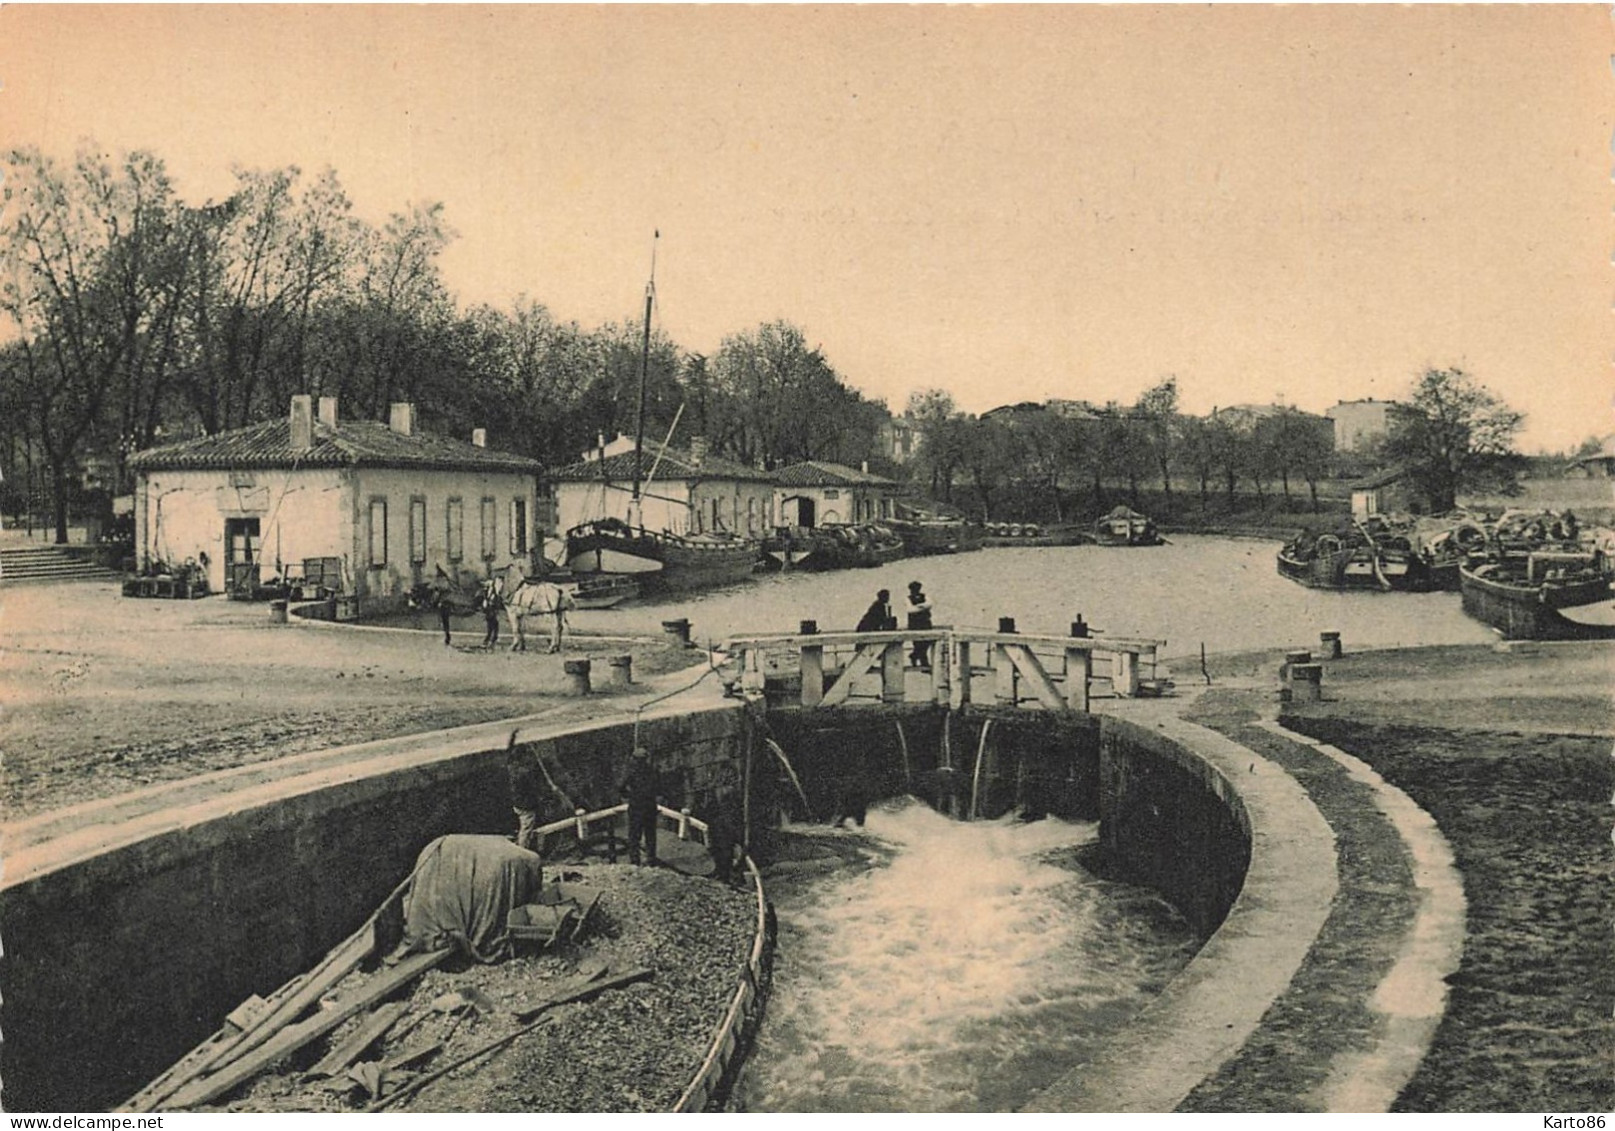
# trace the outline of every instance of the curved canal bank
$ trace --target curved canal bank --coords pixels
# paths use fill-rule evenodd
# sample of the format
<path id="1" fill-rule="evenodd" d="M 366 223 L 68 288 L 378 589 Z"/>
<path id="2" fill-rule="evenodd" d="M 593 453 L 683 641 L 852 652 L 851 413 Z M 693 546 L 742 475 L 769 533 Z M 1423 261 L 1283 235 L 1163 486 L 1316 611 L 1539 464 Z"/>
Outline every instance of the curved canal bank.
<path id="1" fill-rule="evenodd" d="M 1544 741 L 1554 750 L 1563 747 L 1562 728 L 1582 732 L 1570 736 L 1590 745 L 1592 753 L 1564 765 L 1588 767 L 1567 776 L 1554 774 L 1567 790 L 1564 801 L 1553 802 L 1550 810 L 1558 816 L 1584 814 L 1574 818 L 1582 827 L 1595 830 L 1609 791 L 1597 798 L 1599 760 L 1608 763 L 1607 727 L 1609 674 L 1607 649 L 1541 648 L 1421 650 L 1360 656 L 1352 649 L 1357 642 L 1347 633 L 1348 656 L 1326 668 L 1326 703 L 1306 711 L 1335 711 L 1348 721 L 1353 714 L 1383 727 L 1380 750 L 1358 751 L 1365 759 L 1383 761 L 1384 753 L 1411 743 L 1430 744 L 1436 731 L 1460 734 L 1456 766 L 1474 758 L 1475 739 L 1464 727 L 1465 719 L 1489 723 L 1494 730 L 1508 730 L 1516 718 L 1527 732 L 1490 745 L 1493 755 L 1484 760 L 1485 772 L 1476 772 L 1473 786 L 1463 783 L 1465 804 L 1496 812 L 1499 799 L 1486 793 L 1486 775 L 1501 768 L 1533 766 L 1532 754 Z M 1476 1068 L 1475 1027 L 1510 1035 L 1507 1040 L 1522 1040 L 1541 1028 L 1513 1025 L 1507 1012 L 1511 983 L 1532 986 L 1530 997 L 1551 1006 L 1556 979 L 1534 978 L 1520 957 L 1522 942 L 1515 923 L 1506 923 L 1507 929 L 1471 930 L 1471 940 L 1489 932 L 1506 962 L 1482 969 L 1473 988 L 1491 1002 L 1486 1011 L 1465 1022 L 1470 1040 L 1455 1040 L 1444 1050 L 1442 1035 L 1407 1095 L 1423 1097 L 1415 1105 L 1437 1110 L 1477 1109 L 1496 1110 L 1518 1106 L 1487 1090 L 1487 1073 Z M 119 840 L 111 826 L 87 821 L 83 811 L 76 814 L 52 813 L 35 828 L 49 840 L 72 846 L 82 859 Z M 1292 1066 L 1329 1053 L 1327 1049 L 1297 1044 L 1294 1034 L 1304 1031 L 1307 1008 L 1320 989 L 1301 987 L 1290 1023 L 1268 1035 L 1275 1048 L 1299 1048 L 1290 1060 Z M 1545 865 L 1530 874 L 1530 887 L 1555 906 L 1565 903 L 1564 877 L 1551 871 L 1552 851 L 1560 841 L 1552 829 L 1542 828 L 1532 836 Z M 166 787 L 155 787 L 135 808 L 156 824 L 151 827 L 177 833 L 198 810 L 183 815 L 159 796 Z M 1211 1107 L 1258 1108 L 1262 1097 L 1284 1095 L 1285 1081 L 1268 1080 L 1255 1090 L 1229 1091 L 1203 1101 Z M 1598 837 L 1591 837 L 1585 881 L 1592 885 L 1579 906 L 1597 908 L 1604 897 L 1593 881 L 1607 876 L 1607 865 L 1598 857 Z M 1442 812 L 1437 800 L 1453 791 L 1452 783 L 1443 780 L 1446 762 L 1437 762 L 1429 769 L 1425 795 L 1410 789 L 1432 812 Z M 1258 675 L 1246 690 L 1271 705 L 1274 687 L 1270 673 L 1261 676 L 1259 660 L 1243 669 Z M 200 783 L 194 780 L 184 783 L 189 805 L 198 805 L 227 785 L 223 782 Z M 1580 1041 L 1582 1047 L 1601 1047 L 1597 1020 L 1588 1028 L 1566 1030 L 1563 1040 L 1568 1047 Z M 1498 888 L 1497 877 L 1512 878 L 1511 853 L 1495 846 L 1490 852 L 1491 863 L 1501 871 L 1488 875 L 1488 887 Z M 273 789 L 272 779 L 285 768 L 265 765 L 248 772 L 254 786 Z M 332 773 L 352 773 L 353 767 L 342 768 L 342 757 L 307 756 Z M 431 749 L 437 736 L 422 736 L 416 754 L 428 759 L 444 752 Z M 69 979 L 56 986 L 69 1000 L 83 1000 L 83 990 Z M 1584 992 L 1590 987 L 1589 1003 L 1601 992 L 1595 966 L 1593 975 L 1579 979 Z M 1236 667 L 1212 659 L 1220 690 L 1227 682 L 1221 672 Z M 1555 967 L 1554 950 L 1532 960 L 1537 967 Z M 1546 1077 L 1550 1090 L 1562 1087 L 1562 1072 Z M 350 753 L 351 761 L 367 762 L 374 751 Z M 1522 913 L 1518 906 L 1505 909 L 1504 920 L 1515 919 Z M 506 732 L 491 727 L 486 742 L 498 741 Z M 1495 834 L 1521 818 L 1515 816 L 1507 822 L 1493 822 Z M 1536 1050 L 1532 1055 L 1563 1056 L 1550 1047 Z M 1335 961 L 1352 961 L 1348 948 L 1342 948 Z M 131 811 L 126 800 L 114 807 L 123 815 Z M 14 845 L 14 827 L 7 829 L 7 846 Z M 1464 1003 L 1464 991 L 1456 995 L 1455 1008 Z M 67 913 L 75 915 L 79 909 L 67 903 Z M 1458 845 L 1459 862 L 1467 867 L 1462 850 Z M 138 901 L 123 910 L 139 911 Z M 8 852 L 8 883 L 13 876 Z M 7 957 L 13 976 L 18 967 Z M 1545 1101 L 1541 1106 L 1564 1106 Z M 1393 888 L 1403 881 L 1392 878 Z"/>

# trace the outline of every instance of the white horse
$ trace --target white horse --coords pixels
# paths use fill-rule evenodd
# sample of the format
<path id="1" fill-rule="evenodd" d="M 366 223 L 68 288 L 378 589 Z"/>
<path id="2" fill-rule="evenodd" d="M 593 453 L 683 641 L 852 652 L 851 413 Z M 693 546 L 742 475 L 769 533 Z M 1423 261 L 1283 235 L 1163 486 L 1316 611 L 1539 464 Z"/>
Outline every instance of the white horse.
<path id="1" fill-rule="evenodd" d="M 557 653 L 561 650 L 564 633 L 566 612 L 576 606 L 571 595 L 559 585 L 545 580 L 528 578 L 521 572 L 519 563 L 513 563 L 505 571 L 501 596 L 513 637 L 511 648 L 513 652 L 526 650 L 524 622 L 528 616 L 547 616 L 552 618 L 550 642 L 547 653 Z"/>

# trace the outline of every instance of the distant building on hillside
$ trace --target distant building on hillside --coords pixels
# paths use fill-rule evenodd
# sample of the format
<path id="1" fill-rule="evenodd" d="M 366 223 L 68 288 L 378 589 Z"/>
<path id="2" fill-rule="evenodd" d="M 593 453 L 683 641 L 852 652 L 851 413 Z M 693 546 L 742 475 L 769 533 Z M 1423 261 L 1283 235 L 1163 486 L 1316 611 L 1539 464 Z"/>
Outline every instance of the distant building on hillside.
<path id="1" fill-rule="evenodd" d="M 882 424 L 878 432 L 881 455 L 899 466 L 907 464 L 920 451 L 923 435 L 916 423 L 911 417 L 905 415 L 890 418 Z"/>
<path id="2" fill-rule="evenodd" d="M 1252 431 L 1260 421 L 1279 415 L 1286 410 L 1286 406 L 1270 404 L 1242 404 L 1214 407 L 1207 419 L 1215 421 L 1223 421 L 1243 430 Z"/>
<path id="3" fill-rule="evenodd" d="M 1098 420 L 1102 413 L 1097 407 L 1087 401 L 1056 398 L 1052 398 L 1045 402 L 1045 407 L 1048 412 L 1065 419 L 1082 420 Z"/>
<path id="4" fill-rule="evenodd" d="M 1363 399 L 1349 402 L 1339 402 L 1323 414 L 1334 423 L 1335 450 L 1341 452 L 1358 452 L 1377 439 L 1387 435 L 1397 412 L 1406 408 L 1398 402 L 1370 399 Z"/>
<path id="5" fill-rule="evenodd" d="M 1576 458 L 1570 464 L 1567 470 L 1567 474 L 1579 477 L 1592 478 L 1615 478 L 1615 434 L 1603 439 L 1598 450 L 1590 454 Z"/>

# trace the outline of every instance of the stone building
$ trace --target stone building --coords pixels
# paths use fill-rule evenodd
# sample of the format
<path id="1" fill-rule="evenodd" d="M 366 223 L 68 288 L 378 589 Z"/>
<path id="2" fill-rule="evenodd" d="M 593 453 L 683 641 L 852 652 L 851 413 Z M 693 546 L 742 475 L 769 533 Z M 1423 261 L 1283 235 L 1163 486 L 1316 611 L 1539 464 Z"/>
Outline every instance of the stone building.
<path id="1" fill-rule="evenodd" d="M 135 475 L 136 556 L 140 564 L 202 562 L 213 589 L 243 592 L 273 577 L 306 579 L 361 597 L 398 596 L 442 568 L 457 578 L 484 577 L 514 561 L 529 563 L 534 549 L 538 461 L 488 449 L 481 428 L 466 442 L 417 431 L 412 404 L 392 404 L 388 422 L 339 419 L 337 398 L 321 397 L 316 418 L 311 396 L 293 396 L 287 416 L 210 436 L 137 452 L 128 462 Z"/>
<path id="2" fill-rule="evenodd" d="M 558 535 L 587 522 L 611 517 L 647 530 L 682 535 L 726 533 L 760 538 L 774 523 L 774 474 L 710 454 L 703 439 L 692 440 L 688 451 L 645 440 L 639 463 L 640 515 L 630 515 L 635 479 L 635 440 L 620 436 L 585 455 L 583 460 L 549 473 L 549 487 L 553 491 Z"/>

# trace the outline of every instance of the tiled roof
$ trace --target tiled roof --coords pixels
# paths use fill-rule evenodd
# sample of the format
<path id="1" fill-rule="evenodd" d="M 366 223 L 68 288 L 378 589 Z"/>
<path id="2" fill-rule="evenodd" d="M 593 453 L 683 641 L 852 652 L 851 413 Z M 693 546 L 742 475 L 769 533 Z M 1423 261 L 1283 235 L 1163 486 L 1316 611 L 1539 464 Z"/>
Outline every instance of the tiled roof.
<path id="1" fill-rule="evenodd" d="M 825 461 L 807 461 L 782 468 L 775 473 L 776 481 L 782 487 L 862 486 L 895 487 L 896 483 L 890 479 L 837 463 Z"/>
<path id="2" fill-rule="evenodd" d="M 646 441 L 642 455 L 641 481 L 645 479 L 653 469 L 657 480 L 697 480 L 727 479 L 773 483 L 776 477 L 771 473 L 708 454 L 697 464 L 690 453 L 669 447 L 664 449 L 660 442 Z M 634 479 L 635 453 L 628 451 L 598 460 L 583 461 L 566 466 L 551 473 L 550 478 L 562 482 L 580 482 L 595 481 L 630 482 Z"/>
<path id="3" fill-rule="evenodd" d="M 1399 466 L 1393 466 L 1381 470 L 1349 484 L 1349 488 L 1353 490 L 1371 490 L 1390 485 L 1404 478 L 1405 474 L 1405 469 Z"/>
<path id="4" fill-rule="evenodd" d="M 358 466 L 537 473 L 542 465 L 536 460 L 418 431 L 408 437 L 392 431 L 386 423 L 350 419 L 334 430 L 317 422 L 313 425 L 313 447 L 295 451 L 291 444 L 289 419 L 281 418 L 209 436 L 141 451 L 130 458 L 130 467 L 137 470 L 174 469 L 322 468 Z"/>

